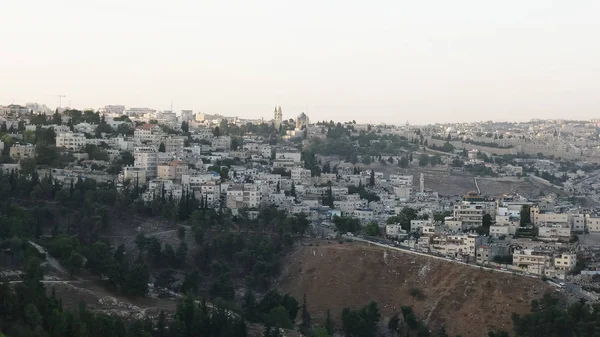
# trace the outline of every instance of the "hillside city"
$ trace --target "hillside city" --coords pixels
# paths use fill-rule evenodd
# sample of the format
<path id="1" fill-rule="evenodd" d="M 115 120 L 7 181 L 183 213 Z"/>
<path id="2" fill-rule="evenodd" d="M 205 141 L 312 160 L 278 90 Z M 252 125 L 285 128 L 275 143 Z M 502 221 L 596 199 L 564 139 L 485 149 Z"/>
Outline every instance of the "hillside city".
<path id="1" fill-rule="evenodd" d="M 137 212 L 182 221 L 181 232 L 206 237 L 215 225 L 201 233 L 192 223 L 198 213 L 198 224 L 230 218 L 232 232 L 267 232 L 271 217 L 289 221 L 289 239 L 319 242 L 356 242 L 416 256 L 430 257 L 473 268 L 525 278 L 539 279 L 573 301 L 599 302 L 600 291 L 600 120 L 532 120 L 528 122 L 482 122 L 424 125 L 361 124 L 354 121 L 324 121 L 302 112 L 287 112 L 279 105 L 269 112 L 271 118 L 249 119 L 183 110 L 175 111 L 108 105 L 96 110 L 51 109 L 42 104 L 0 106 L 0 171 L 5 180 L 0 189 L 3 199 L 20 198 L 13 192 L 28 181 L 33 185 L 25 197 L 41 201 L 49 192 L 60 205 L 82 201 L 82 209 L 109 196 L 89 197 L 87 189 L 97 191 L 95 186 L 108 186 L 126 194 Z M 72 253 L 62 256 L 59 250 L 51 251 L 54 242 L 45 248 L 75 276 L 84 264 Z M 188 246 L 171 247 L 163 262 L 175 266 L 185 264 Z M 141 251 L 155 244 L 141 224 L 132 233 Z M 69 227 L 109 215 L 97 213 L 95 206 L 78 218 L 69 220 Z M 53 228 L 36 228 L 34 237 L 50 240 L 59 236 Z M 101 230 L 91 225 L 78 233 L 95 243 Z M 263 281 L 251 263 L 252 284 L 260 288 Z M 3 238 L 10 238 L 11 228 L 0 221 Z M 236 223 L 239 219 L 257 224 L 242 230 Z M 147 276 L 147 282 L 158 289 L 159 277 Z M 216 288 L 225 278 L 217 280 L 210 291 L 223 292 Z M 96 272 L 112 280 L 108 269 Z M 85 247 L 79 249 L 89 263 L 92 255 L 85 255 Z M 122 280 L 118 287 L 135 289 Z"/>

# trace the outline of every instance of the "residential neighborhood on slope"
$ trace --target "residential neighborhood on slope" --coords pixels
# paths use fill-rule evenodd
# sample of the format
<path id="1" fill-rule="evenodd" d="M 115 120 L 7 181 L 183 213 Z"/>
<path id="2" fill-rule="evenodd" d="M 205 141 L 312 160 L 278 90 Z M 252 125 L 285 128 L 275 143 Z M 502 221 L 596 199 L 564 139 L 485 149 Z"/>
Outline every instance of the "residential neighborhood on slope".
<path id="1" fill-rule="evenodd" d="M 316 121 L 303 112 L 285 120 L 282 106 L 275 107 L 272 119 L 243 119 L 183 110 L 179 112 L 109 105 L 97 110 L 58 109 L 54 111 L 32 102 L 26 106 L 12 105 L 0 107 L 0 131 L 1 167 L 4 175 L 16 170 L 28 174 L 49 175 L 67 185 L 77 179 L 114 183 L 118 188 L 139 187 L 143 191 L 139 199 L 147 203 L 164 196 L 177 200 L 190 193 L 206 207 L 257 216 L 259 208 L 273 206 L 293 214 L 304 214 L 312 223 L 312 235 L 321 238 L 360 237 L 417 252 L 435 255 L 460 262 L 503 269 L 552 279 L 569 280 L 590 290 L 600 289 L 600 227 L 600 201 L 596 192 L 600 182 L 600 141 L 597 121 L 550 121 L 534 120 L 527 123 L 480 123 L 424 126 L 359 124 L 355 122 Z M 529 183 L 539 187 L 539 193 L 526 195 L 518 190 L 486 193 L 479 188 L 482 180 L 501 183 Z M 438 182 L 451 181 L 459 176 L 473 178 L 473 184 L 456 193 Z"/>

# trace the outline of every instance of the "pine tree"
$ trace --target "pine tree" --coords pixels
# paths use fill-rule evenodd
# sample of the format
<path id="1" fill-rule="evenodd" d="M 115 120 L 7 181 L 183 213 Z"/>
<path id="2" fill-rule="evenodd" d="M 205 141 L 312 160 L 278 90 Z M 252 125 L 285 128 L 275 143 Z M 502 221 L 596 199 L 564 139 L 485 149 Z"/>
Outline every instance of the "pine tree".
<path id="1" fill-rule="evenodd" d="M 369 184 L 371 187 L 375 186 L 375 174 L 373 169 L 371 169 L 370 176 Z"/>
<path id="2" fill-rule="evenodd" d="M 306 293 L 305 293 L 303 298 L 302 311 L 302 326 L 307 329 L 310 329 L 311 325 L 311 316 L 309 312 L 308 311 L 306 301 Z"/>
<path id="3" fill-rule="evenodd" d="M 330 336 L 332 336 L 335 330 L 335 327 L 330 315 L 330 310 L 327 310 L 327 312 L 325 324 L 325 328 Z"/>

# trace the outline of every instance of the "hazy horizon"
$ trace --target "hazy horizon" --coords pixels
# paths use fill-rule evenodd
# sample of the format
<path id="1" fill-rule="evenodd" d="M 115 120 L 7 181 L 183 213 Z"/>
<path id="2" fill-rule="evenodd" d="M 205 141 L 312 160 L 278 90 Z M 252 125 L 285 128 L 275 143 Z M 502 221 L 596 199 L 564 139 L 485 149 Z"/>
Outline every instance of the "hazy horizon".
<path id="1" fill-rule="evenodd" d="M 274 105 L 282 105 L 284 118 L 293 118 L 305 110 L 311 119 L 403 124 L 408 120 L 412 124 L 493 120 L 525 121 L 534 118 L 588 119 L 597 117 L 600 100 L 600 46 L 596 41 L 600 31 L 600 2 L 584 0 L 578 2 L 530 0 L 492 3 L 477 1 L 380 1 L 376 2 L 342 1 L 291 3 L 271 0 L 256 2 L 232 1 L 216 2 L 196 1 L 75 1 L 7 1 L 0 4 L 0 38 L 4 43 L 0 64 L 0 104 L 39 102 L 53 108 L 58 105 L 58 94 L 66 95 L 61 104 L 81 108 L 98 108 L 110 104 L 166 110 L 173 103 L 174 110 L 189 109 L 244 118 L 272 118 Z"/>

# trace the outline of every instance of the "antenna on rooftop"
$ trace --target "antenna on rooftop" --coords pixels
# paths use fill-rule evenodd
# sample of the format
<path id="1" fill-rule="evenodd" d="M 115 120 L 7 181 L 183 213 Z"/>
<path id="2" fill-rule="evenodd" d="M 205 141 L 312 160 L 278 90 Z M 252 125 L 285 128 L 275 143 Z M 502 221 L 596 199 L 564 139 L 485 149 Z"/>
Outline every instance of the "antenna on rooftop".
<path id="1" fill-rule="evenodd" d="M 59 109 L 62 108 L 62 98 L 67 97 L 64 95 L 59 95 L 61 94 L 57 95 L 59 99 Z"/>

